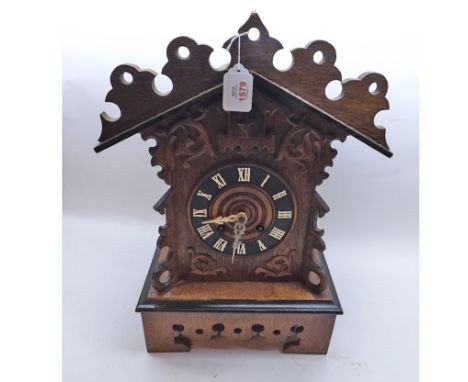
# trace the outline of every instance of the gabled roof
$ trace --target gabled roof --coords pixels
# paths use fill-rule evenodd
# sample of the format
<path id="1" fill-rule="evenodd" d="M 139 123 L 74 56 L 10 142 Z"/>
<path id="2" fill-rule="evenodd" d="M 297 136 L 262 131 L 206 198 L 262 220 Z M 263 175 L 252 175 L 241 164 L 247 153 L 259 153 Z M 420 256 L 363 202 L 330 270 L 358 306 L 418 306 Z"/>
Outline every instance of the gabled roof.
<path id="1" fill-rule="evenodd" d="M 291 97 L 304 105 L 321 113 L 336 122 L 350 134 L 388 157 L 392 156 L 385 138 L 385 129 L 375 126 L 374 117 L 380 110 L 387 110 L 389 106 L 386 96 L 388 85 L 385 77 L 377 73 L 365 72 L 357 79 L 342 80 L 341 72 L 335 67 L 336 53 L 332 45 L 324 41 L 313 41 L 304 48 L 300 48 L 292 50 L 293 64 L 287 71 L 279 71 L 273 65 L 273 56 L 278 50 L 283 48 L 279 41 L 270 37 L 267 30 L 256 13 L 252 13 L 246 23 L 239 29 L 239 33 L 248 31 L 252 28 L 257 28 L 261 35 L 255 42 L 243 37 L 241 45 L 241 62 L 254 76 L 254 84 L 259 81 L 264 85 Z M 162 74 L 166 75 L 172 80 L 173 86 L 172 92 L 164 96 L 157 93 L 153 84 L 156 73 L 150 70 L 142 70 L 133 65 L 121 65 L 115 68 L 111 75 L 112 88 L 106 96 L 106 101 L 114 103 L 120 108 L 121 116 L 117 119 L 109 118 L 105 112 L 101 114 L 102 130 L 96 152 L 101 151 L 139 132 L 201 98 L 216 94 L 221 94 L 224 71 L 216 71 L 209 65 L 209 57 L 213 49 L 205 45 L 199 45 L 193 40 L 187 37 L 179 37 L 171 41 L 167 48 L 168 61 L 162 70 Z M 341 81 L 343 90 L 338 99 L 330 100 L 325 93 L 326 85 L 335 80 Z M 237 61 L 237 43 L 231 45 L 231 64 Z M 181 46 L 187 47 L 190 53 L 187 58 L 180 57 L 177 52 Z M 124 72 L 133 76 L 130 84 L 124 79 Z M 316 62 L 313 57 L 318 52 L 322 53 L 321 61 Z M 222 47 L 226 48 L 231 40 L 230 37 Z M 370 84 L 376 84 L 374 91 L 370 91 Z"/>

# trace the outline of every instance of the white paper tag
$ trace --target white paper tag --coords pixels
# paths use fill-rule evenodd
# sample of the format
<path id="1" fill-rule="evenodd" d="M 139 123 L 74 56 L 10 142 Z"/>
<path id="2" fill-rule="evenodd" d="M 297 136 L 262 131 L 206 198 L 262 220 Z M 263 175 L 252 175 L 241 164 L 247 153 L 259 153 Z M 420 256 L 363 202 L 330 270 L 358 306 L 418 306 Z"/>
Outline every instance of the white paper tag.
<path id="1" fill-rule="evenodd" d="M 223 81 L 223 109 L 226 111 L 249 112 L 252 108 L 253 78 L 252 74 L 241 64 L 236 64 L 224 74 Z"/>

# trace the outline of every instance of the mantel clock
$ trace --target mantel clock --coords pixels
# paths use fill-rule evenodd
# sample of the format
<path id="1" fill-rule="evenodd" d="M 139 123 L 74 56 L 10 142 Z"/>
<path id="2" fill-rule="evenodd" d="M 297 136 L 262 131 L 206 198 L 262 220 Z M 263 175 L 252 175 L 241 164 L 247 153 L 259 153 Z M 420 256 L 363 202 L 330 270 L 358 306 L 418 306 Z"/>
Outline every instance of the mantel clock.
<path id="1" fill-rule="evenodd" d="M 325 245 L 316 221 L 330 209 L 315 189 L 328 175 L 325 170 L 337 154 L 331 145 L 334 140 L 344 141 L 349 134 L 388 157 L 392 156 L 385 139 L 385 130 L 374 125 L 375 113 L 388 108 L 386 79 L 380 74 L 368 72 L 355 79 L 342 81 L 340 72 L 335 66 L 336 52 L 332 45 L 324 41 L 313 41 L 304 48 L 292 50 L 293 64 L 287 71 L 279 71 L 272 64 L 273 55 L 283 47 L 278 40 L 272 38 L 255 12 L 239 30 L 240 49 L 228 39 L 223 46 L 229 48 L 232 64 L 240 60 L 253 76 L 252 109 L 248 112 L 224 111 L 223 106 L 223 77 L 227 68 L 215 70 L 208 64 L 212 49 L 187 37 L 176 38 L 167 47 L 168 62 L 161 71 L 174 83 L 169 95 L 160 95 L 153 86 L 156 73 L 127 64 L 116 67 L 111 75 L 111 88 L 105 100 L 120 107 L 121 116 L 115 120 L 102 112 L 102 132 L 95 150 L 99 152 L 139 132 L 144 140 L 155 139 L 156 145 L 150 148 L 151 164 L 161 166 L 158 176 L 169 185 L 169 189 L 155 205 L 155 210 L 164 215 L 166 222 L 159 230 L 155 253 L 137 307 L 142 316 L 147 349 L 151 352 L 168 351 L 188 351 L 193 346 L 215 346 L 231 344 L 242 346 L 273 346 L 286 352 L 323 354 L 327 352 L 336 316 L 342 311 L 324 256 Z M 325 91 L 326 85 L 335 80 L 342 82 L 342 93 L 337 99 L 329 99 Z M 244 34 L 252 28 L 259 30 L 258 40 L 252 40 Z M 179 54 L 182 47 L 188 49 L 188 57 Z"/>

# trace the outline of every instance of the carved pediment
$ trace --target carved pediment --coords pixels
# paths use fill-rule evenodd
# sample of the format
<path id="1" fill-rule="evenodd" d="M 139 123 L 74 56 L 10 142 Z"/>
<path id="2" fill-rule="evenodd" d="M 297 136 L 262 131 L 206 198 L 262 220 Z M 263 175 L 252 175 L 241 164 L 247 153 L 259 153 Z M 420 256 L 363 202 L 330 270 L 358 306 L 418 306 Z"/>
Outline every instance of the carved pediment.
<path id="1" fill-rule="evenodd" d="M 317 111 L 327 118 L 330 124 L 340 126 L 346 134 L 352 135 L 387 156 L 391 156 L 385 137 L 385 130 L 374 125 L 374 117 L 379 111 L 389 109 L 386 94 L 388 86 L 385 77 L 377 73 L 363 73 L 358 79 L 342 80 L 341 72 L 335 67 L 336 52 L 332 45 L 324 41 L 313 41 L 304 48 L 292 50 L 293 64 L 287 71 L 279 71 L 273 65 L 273 55 L 283 47 L 278 40 L 272 38 L 256 13 L 252 13 L 247 22 L 239 29 L 239 33 L 247 31 L 251 28 L 257 28 L 260 33 L 259 39 L 253 42 L 246 36 L 242 37 L 241 52 L 242 63 L 251 71 L 254 77 L 254 89 L 258 85 L 277 93 L 281 93 L 281 102 L 288 98 L 304 107 Z M 151 70 L 143 70 L 134 65 L 120 65 L 111 73 L 111 82 L 112 88 L 106 96 L 106 101 L 117 105 L 121 113 L 120 118 L 112 119 L 105 113 L 101 114 L 102 130 L 96 151 L 101 151 L 168 118 L 181 109 L 207 97 L 221 98 L 223 71 L 217 71 L 210 66 L 209 57 L 213 49 L 206 45 L 200 45 L 188 37 L 177 37 L 167 47 L 168 61 L 161 72 L 172 80 L 173 90 L 167 95 L 160 95 L 153 84 L 157 74 Z M 332 100 L 326 97 L 325 90 L 330 81 L 340 81 L 344 89 L 337 99 Z M 230 48 L 231 64 L 237 60 L 237 46 L 235 42 Z M 180 47 L 188 47 L 189 57 L 183 57 L 177 53 Z M 323 56 L 317 60 L 318 52 Z M 375 89 L 370 90 L 371 85 L 375 85 Z M 230 39 L 224 44 L 226 48 Z"/>

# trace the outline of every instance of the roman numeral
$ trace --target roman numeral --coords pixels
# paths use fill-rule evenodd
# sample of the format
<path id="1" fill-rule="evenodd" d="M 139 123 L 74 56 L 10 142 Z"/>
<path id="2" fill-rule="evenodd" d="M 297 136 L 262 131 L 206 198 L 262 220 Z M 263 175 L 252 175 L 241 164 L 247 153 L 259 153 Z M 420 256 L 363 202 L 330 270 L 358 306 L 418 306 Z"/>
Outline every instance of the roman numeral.
<path id="1" fill-rule="evenodd" d="M 239 177 L 238 178 L 238 182 L 250 182 L 250 168 L 238 168 Z"/>
<path id="2" fill-rule="evenodd" d="M 222 252 L 223 252 L 228 243 L 227 241 L 221 238 L 219 238 L 213 246 L 216 249 Z"/>
<path id="3" fill-rule="evenodd" d="M 284 190 L 280 192 L 274 195 L 273 194 L 273 199 L 276 200 L 281 198 L 287 195 L 287 192 Z"/>
<path id="4" fill-rule="evenodd" d="M 221 174 L 218 173 L 214 175 L 210 178 L 218 185 L 218 188 L 224 188 L 222 187 L 226 186 L 226 182 L 221 175 Z"/>
<path id="5" fill-rule="evenodd" d="M 245 243 L 240 242 L 237 247 L 237 251 L 236 249 L 237 254 L 244 255 L 246 254 L 246 248 Z"/>
<path id="6" fill-rule="evenodd" d="M 277 217 L 279 218 L 277 219 L 291 219 L 292 217 L 292 211 L 278 211 Z"/>
<path id="7" fill-rule="evenodd" d="M 266 183 L 270 177 L 270 175 L 266 175 L 266 176 L 263 180 L 260 186 L 263 188 L 263 187 Z"/>
<path id="8" fill-rule="evenodd" d="M 199 189 L 196 195 L 202 197 L 206 198 L 209 202 L 211 200 L 212 196 L 213 195 L 207 194 L 205 193 L 200 190 Z"/>
<path id="9" fill-rule="evenodd" d="M 285 233 L 286 232 L 282 230 L 277 228 L 278 227 L 274 227 L 269 234 L 272 237 L 278 240 L 281 240 Z"/>
<path id="10" fill-rule="evenodd" d="M 204 240 L 210 236 L 214 233 L 210 225 L 208 224 L 196 228 L 203 240 Z"/>
<path id="11" fill-rule="evenodd" d="M 207 217 L 207 209 L 200 209 L 202 210 L 197 209 L 193 209 L 192 216 L 195 217 Z"/>
<path id="12" fill-rule="evenodd" d="M 263 243 L 261 240 L 257 240 L 257 243 L 259 247 L 260 251 L 263 251 L 267 249 L 267 248 Z"/>

